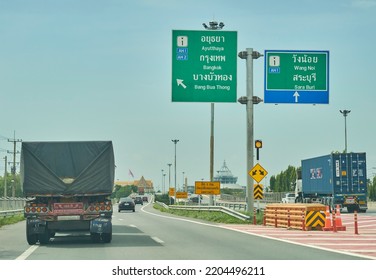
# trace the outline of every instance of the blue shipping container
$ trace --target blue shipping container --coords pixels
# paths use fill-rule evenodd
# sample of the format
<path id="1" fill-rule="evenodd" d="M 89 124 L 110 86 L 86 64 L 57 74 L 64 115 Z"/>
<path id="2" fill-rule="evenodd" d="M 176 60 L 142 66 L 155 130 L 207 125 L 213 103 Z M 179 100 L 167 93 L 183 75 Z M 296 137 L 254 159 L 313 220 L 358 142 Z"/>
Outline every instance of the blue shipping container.
<path id="1" fill-rule="evenodd" d="M 345 154 L 331 154 L 314 158 L 302 160 L 302 192 L 304 197 L 333 197 L 334 203 L 344 205 L 352 203 L 348 201 L 354 200 L 354 203 L 357 204 L 366 206 L 367 185 L 366 162 L 366 153 L 349 153 Z"/>

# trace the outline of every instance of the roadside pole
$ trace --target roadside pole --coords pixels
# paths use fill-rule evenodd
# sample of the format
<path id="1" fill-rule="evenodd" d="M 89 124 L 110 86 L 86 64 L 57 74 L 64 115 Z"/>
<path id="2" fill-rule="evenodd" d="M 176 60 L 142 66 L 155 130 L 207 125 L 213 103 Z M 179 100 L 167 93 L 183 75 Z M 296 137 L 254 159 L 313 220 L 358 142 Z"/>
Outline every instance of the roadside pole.
<path id="1" fill-rule="evenodd" d="M 246 89 L 247 97 L 241 97 L 237 100 L 242 104 L 245 104 L 247 113 L 247 180 L 246 193 L 246 197 L 247 213 L 253 213 L 254 211 L 253 183 L 253 179 L 248 174 L 249 171 L 253 168 L 254 162 L 253 148 L 254 138 L 253 127 L 254 129 L 253 110 L 253 105 L 258 103 L 262 100 L 253 97 L 253 59 L 256 59 L 262 56 L 260 53 L 255 51 L 251 48 L 247 48 L 246 51 L 239 52 L 238 56 L 242 59 L 246 59 Z"/>
<path id="2" fill-rule="evenodd" d="M 213 182 L 214 174 L 214 103 L 211 103 L 211 116 L 210 143 L 210 181 Z M 213 22 L 209 22 L 209 26 L 204 23 L 203 25 L 206 30 L 222 30 L 224 26 L 223 22 L 219 23 L 219 24 L 215 21 L 211 21 Z M 209 205 L 213 206 L 214 204 L 214 196 L 210 195 Z"/>

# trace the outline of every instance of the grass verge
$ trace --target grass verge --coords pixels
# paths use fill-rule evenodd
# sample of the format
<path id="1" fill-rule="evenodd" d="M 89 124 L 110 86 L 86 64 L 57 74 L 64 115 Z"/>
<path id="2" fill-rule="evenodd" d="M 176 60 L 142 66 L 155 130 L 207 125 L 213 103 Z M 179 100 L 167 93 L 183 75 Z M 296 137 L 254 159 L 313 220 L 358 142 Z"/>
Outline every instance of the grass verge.
<path id="1" fill-rule="evenodd" d="M 22 215 L 15 215 L 15 216 L 0 218 L 0 227 L 4 226 L 5 225 L 13 224 L 21 221 L 24 220 L 24 216 Z"/>

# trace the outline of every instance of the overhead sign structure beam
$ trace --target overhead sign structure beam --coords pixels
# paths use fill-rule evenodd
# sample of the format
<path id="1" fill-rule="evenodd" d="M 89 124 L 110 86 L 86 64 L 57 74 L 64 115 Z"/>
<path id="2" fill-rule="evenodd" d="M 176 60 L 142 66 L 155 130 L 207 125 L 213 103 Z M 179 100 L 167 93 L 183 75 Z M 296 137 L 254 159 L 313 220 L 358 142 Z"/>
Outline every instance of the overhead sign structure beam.
<path id="1" fill-rule="evenodd" d="M 329 104 L 329 51 L 295 51 L 265 50 L 265 61 L 264 74 L 265 78 L 264 85 L 264 103 L 272 103 L 276 104 L 280 103 L 303 104 Z"/>
<path id="2" fill-rule="evenodd" d="M 220 102 L 236 102 L 237 92 L 237 31 L 204 31 L 172 30 L 172 102 L 209 102 L 213 103 Z"/>

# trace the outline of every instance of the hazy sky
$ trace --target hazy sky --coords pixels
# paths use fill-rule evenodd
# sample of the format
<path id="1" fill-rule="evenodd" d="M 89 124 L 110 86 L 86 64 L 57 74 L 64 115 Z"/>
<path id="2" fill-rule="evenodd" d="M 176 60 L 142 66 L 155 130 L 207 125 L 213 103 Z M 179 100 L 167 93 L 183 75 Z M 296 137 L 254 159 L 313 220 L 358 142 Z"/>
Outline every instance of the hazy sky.
<path id="1" fill-rule="evenodd" d="M 286 169 L 288 165 L 299 166 L 300 160 L 344 150 L 344 118 L 338 110 L 345 109 L 352 111 L 347 118 L 348 140 L 348 151 L 367 153 L 369 177 L 376 172 L 375 90 L 376 0 L 307 1 L 303 0 L 284 1 L 218 0 L 214 1 L 198 0 L 183 1 L 171 0 L 79 0 L 50 1 L 46 0 L 0 0 L 0 155 L 2 159 L 13 146 L 5 139 L 15 137 L 24 141 L 113 140 L 116 164 L 116 180 L 130 180 L 129 169 L 137 180 L 142 176 L 153 181 L 157 189 L 162 185 L 162 169 L 167 172 L 166 188 L 168 183 L 168 163 L 174 163 L 174 145 L 171 139 L 179 139 L 177 146 L 177 185 L 183 184 L 183 171 L 191 186 L 197 180 L 210 178 L 210 103 L 171 102 L 172 30 L 203 30 L 202 24 L 213 20 L 225 22 L 225 31 L 238 31 L 238 52 L 251 47 L 263 54 L 265 50 L 326 50 L 330 52 L 330 88 L 328 105 L 290 104 L 258 104 L 254 111 L 254 138 L 263 140 L 263 147 L 260 153 L 260 163 L 269 173 L 268 178 Z M 225 160 L 240 184 L 245 185 L 248 174 L 246 162 L 246 107 L 238 103 L 216 103 L 215 108 L 214 147 L 214 171 L 219 170 Z M 264 57 L 254 61 L 254 95 L 264 98 Z M 239 59 L 237 63 L 237 97 L 246 95 L 246 61 Z M 4 173 L 4 161 L 0 160 L 0 173 Z M 174 169 L 172 164 L 170 177 L 173 184 Z"/>

